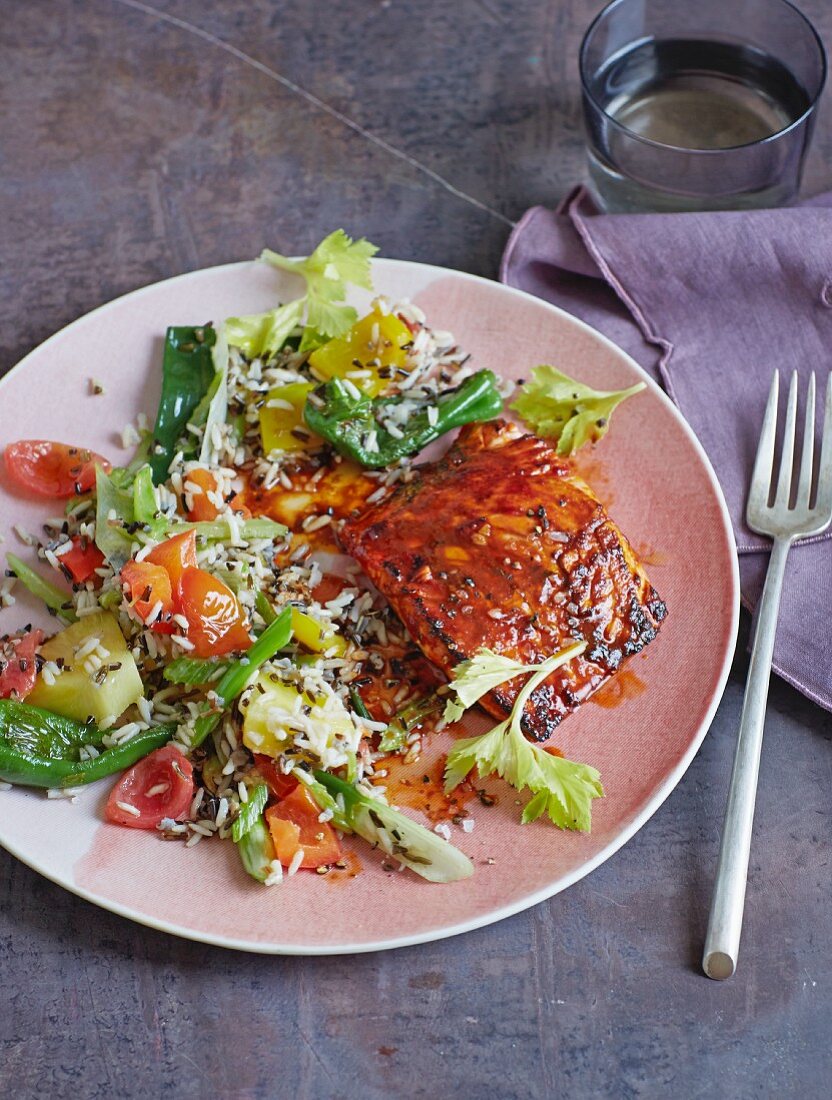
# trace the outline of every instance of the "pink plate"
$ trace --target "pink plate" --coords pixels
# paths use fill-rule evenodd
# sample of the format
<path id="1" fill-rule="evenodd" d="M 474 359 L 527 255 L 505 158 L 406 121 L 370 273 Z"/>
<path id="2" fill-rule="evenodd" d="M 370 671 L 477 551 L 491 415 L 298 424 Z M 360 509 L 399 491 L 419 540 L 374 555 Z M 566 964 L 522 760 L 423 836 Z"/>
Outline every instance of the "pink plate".
<path id="1" fill-rule="evenodd" d="M 579 458 L 578 466 L 633 543 L 670 612 L 657 640 L 631 661 L 618 689 L 605 689 L 605 705 L 591 701 L 564 723 L 556 741 L 567 757 L 590 762 L 600 770 L 607 797 L 594 803 L 592 835 L 561 832 L 541 821 L 522 827 L 514 793 L 495 781 L 496 806 L 472 805 L 473 832 L 453 827 L 453 841 L 476 862 L 475 876 L 446 886 L 428 884 L 409 873 L 385 873 L 376 854 L 360 845 L 361 873 L 302 874 L 268 890 L 245 876 L 231 843 L 204 842 L 189 850 L 147 834 L 101 823 L 108 782 L 84 791 L 75 804 L 19 789 L 0 794 L 0 844 L 46 877 L 101 906 L 158 929 L 213 944 L 268 953 L 327 954 L 391 948 L 450 936 L 504 918 L 563 890 L 606 860 L 645 823 L 679 782 L 707 731 L 726 681 L 735 642 L 738 613 L 737 557 L 724 500 L 702 449 L 674 406 L 627 355 L 580 321 L 534 298 L 481 278 L 415 263 L 381 259 L 374 264 L 375 287 L 395 300 L 408 297 L 424 308 L 433 327 L 451 330 L 480 366 L 522 378 L 539 362 L 550 362 L 598 388 L 620 388 L 644 378 L 649 389 L 619 408 L 603 445 Z M 192 273 L 136 291 L 81 318 L 37 348 L 0 382 L 4 432 L 0 445 L 18 438 L 49 438 L 86 445 L 120 463 L 119 431 L 142 410 L 152 418 L 158 394 L 158 371 L 164 327 L 261 311 L 298 291 L 293 279 L 257 263 L 242 263 Z M 14 523 L 34 531 L 56 508 L 24 500 L 0 485 L 0 532 L 15 549 Z M 15 606 L 0 612 L 0 632 L 46 618 L 17 586 Z M 89 378 L 101 379 L 106 393 L 91 396 Z M 448 749 L 438 737 L 428 756 Z M 358 309 L 368 305 L 370 295 L 358 295 Z"/>

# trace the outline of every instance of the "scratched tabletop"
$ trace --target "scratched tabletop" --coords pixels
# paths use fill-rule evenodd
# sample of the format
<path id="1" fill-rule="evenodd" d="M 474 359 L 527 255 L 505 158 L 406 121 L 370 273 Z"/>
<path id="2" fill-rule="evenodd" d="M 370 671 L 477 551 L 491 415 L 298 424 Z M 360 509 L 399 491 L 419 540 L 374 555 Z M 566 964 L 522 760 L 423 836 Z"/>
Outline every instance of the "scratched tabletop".
<path id="1" fill-rule="evenodd" d="M 730 983 L 710 983 L 698 968 L 747 662 L 745 621 L 731 680 L 710 733 L 682 783 L 650 822 L 611 860 L 568 891 L 509 920 L 458 938 L 388 953 L 336 958 L 267 958 L 180 941 L 105 912 L 64 892 L 0 850 L 0 1095 L 10 1097 L 456 1098 L 829 1096 L 832 1067 L 832 910 L 829 879 L 832 719 L 777 679 L 772 684 L 740 967 Z M 302 254 L 337 225 L 377 242 L 383 253 L 493 276 L 510 226 L 531 203 L 554 203 L 583 173 L 583 154 L 576 58 L 581 33 L 601 5 L 595 0 L 158 0 L 155 7 L 133 0 L 0 0 L 0 372 L 70 320 L 136 287 L 189 270 L 255 256 L 265 243 Z M 803 185 L 807 194 L 832 186 L 832 126 L 823 110 Z M 802 6 L 832 43 L 832 4 L 805 0 Z M 0 407 L 4 441 L 13 433 L 14 410 Z"/>

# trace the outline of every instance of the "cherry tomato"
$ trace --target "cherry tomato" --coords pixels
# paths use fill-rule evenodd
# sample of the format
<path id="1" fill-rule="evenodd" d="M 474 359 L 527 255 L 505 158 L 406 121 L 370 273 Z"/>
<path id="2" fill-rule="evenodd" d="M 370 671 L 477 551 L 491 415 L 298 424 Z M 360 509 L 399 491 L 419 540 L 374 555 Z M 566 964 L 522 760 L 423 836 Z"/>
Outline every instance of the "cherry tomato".
<path id="1" fill-rule="evenodd" d="M 112 465 L 103 457 L 87 449 L 50 441 L 36 440 L 23 440 L 8 445 L 4 452 L 5 466 L 10 479 L 20 488 L 31 494 L 48 497 L 67 498 L 89 492 L 95 486 L 95 465 L 99 465 L 108 473 Z"/>
<path id="2" fill-rule="evenodd" d="M 22 700 L 29 694 L 34 686 L 37 673 L 36 651 L 44 639 L 41 630 L 33 630 L 29 632 L 0 639 L 0 698 L 13 698 Z"/>
<path id="3" fill-rule="evenodd" d="M 252 642 L 247 629 L 243 612 L 233 592 L 222 582 L 205 571 L 197 568 L 186 568 L 182 574 L 179 591 L 181 611 L 189 623 L 188 639 L 194 644 L 193 656 L 202 658 L 225 655 L 231 652 L 246 650 L 251 646 Z"/>
<path id="4" fill-rule="evenodd" d="M 112 789 L 106 805 L 105 816 L 110 822 L 137 829 L 155 829 L 164 818 L 179 820 L 187 816 L 194 793 L 193 769 L 189 760 L 175 747 L 166 745 L 149 754 L 124 773 Z M 119 803 L 132 807 L 137 813 L 125 811 Z"/>
<path id="5" fill-rule="evenodd" d="M 61 565 L 66 567 L 71 575 L 73 582 L 80 584 L 84 583 L 95 576 L 95 570 L 104 564 L 104 556 L 92 540 L 75 535 L 72 539 L 73 547 L 59 558 Z"/>
<path id="6" fill-rule="evenodd" d="M 185 483 L 191 482 L 202 491 L 190 494 L 191 506 L 187 511 L 188 519 L 195 522 L 215 520 L 221 510 L 209 499 L 208 494 L 217 492 L 218 485 L 215 475 L 205 468 L 195 468 L 188 472 L 184 479 Z"/>
<path id="7" fill-rule="evenodd" d="M 267 808 L 265 814 L 277 855 L 283 865 L 288 865 L 299 848 L 305 853 L 299 867 L 309 869 L 336 862 L 341 857 L 341 846 L 337 835 L 330 825 L 319 821 L 320 808 L 306 788 L 300 783 L 293 792 L 274 805 Z"/>
<path id="8" fill-rule="evenodd" d="M 165 569 L 169 576 L 173 593 L 177 594 L 180 586 L 183 570 L 190 568 L 197 568 L 196 543 L 196 533 L 192 530 L 168 539 L 154 547 L 144 560 Z"/>
<path id="9" fill-rule="evenodd" d="M 276 765 L 273 759 L 265 755 L 255 753 L 254 758 L 257 769 L 262 778 L 276 798 L 282 799 L 291 793 L 298 786 L 299 780 L 293 775 L 283 773 Z"/>
<path id="10" fill-rule="evenodd" d="M 177 609 L 173 597 L 170 578 L 167 572 L 162 566 L 151 563 L 146 559 L 140 562 L 133 560 L 128 561 L 121 570 L 121 582 L 129 588 L 129 601 L 131 606 L 142 621 L 146 622 L 155 606 L 161 602 L 161 609 L 150 628 L 159 633 L 173 633 L 177 629 L 170 619 Z"/>

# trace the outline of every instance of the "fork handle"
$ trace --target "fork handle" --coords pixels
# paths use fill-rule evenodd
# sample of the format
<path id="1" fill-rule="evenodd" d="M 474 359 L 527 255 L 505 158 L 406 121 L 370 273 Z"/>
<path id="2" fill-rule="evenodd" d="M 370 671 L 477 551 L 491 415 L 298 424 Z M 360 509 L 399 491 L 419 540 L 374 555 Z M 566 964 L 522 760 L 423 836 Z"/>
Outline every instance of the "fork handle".
<path id="1" fill-rule="evenodd" d="M 775 538 L 763 591 L 756 618 L 749 670 L 724 822 L 717 870 L 702 963 L 705 974 L 714 979 L 728 979 L 735 971 L 740 941 L 758 776 L 769 682 L 785 566 L 792 539 Z"/>

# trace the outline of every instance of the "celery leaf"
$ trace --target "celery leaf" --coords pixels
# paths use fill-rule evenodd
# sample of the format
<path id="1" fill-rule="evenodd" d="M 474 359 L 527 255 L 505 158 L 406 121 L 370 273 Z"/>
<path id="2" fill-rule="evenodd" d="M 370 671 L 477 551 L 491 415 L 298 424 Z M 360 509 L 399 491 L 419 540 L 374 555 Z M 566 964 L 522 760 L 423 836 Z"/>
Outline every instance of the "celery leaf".
<path id="1" fill-rule="evenodd" d="M 623 390 L 613 391 L 599 391 L 574 380 L 551 365 L 541 365 L 532 369 L 532 378 L 520 386 L 520 394 L 510 407 L 538 436 L 556 439 L 558 454 L 569 455 L 588 443 L 596 443 L 606 434 L 613 411 L 625 399 L 643 390 L 646 384 L 641 382 Z"/>
<path id="2" fill-rule="evenodd" d="M 459 703 L 454 705 L 461 710 L 501 683 L 523 673 L 532 673 L 518 696 L 509 719 L 480 736 L 458 740 L 448 754 L 444 778 L 446 791 L 451 792 L 475 767 L 481 777 L 496 773 L 517 790 L 530 789 L 532 796 L 521 817 L 524 824 L 546 813 L 552 822 L 560 828 L 589 831 L 591 823 L 591 801 L 604 795 L 597 770 L 586 764 L 570 761 L 547 752 L 542 746 L 528 741 L 523 734 L 521 724 L 525 704 L 534 692 L 554 670 L 584 651 L 586 643 L 574 643 L 537 666 L 525 666 L 482 649 L 462 670 L 460 678 L 453 683 Z"/>
<path id="3" fill-rule="evenodd" d="M 370 260 L 379 249 L 364 239 L 353 241 L 342 229 L 338 229 L 324 239 L 307 259 L 294 260 L 268 249 L 261 254 L 261 259 L 275 266 L 304 278 L 306 282 L 307 330 L 314 330 L 316 340 L 334 338 L 349 330 L 357 319 L 356 309 L 343 303 L 348 284 L 372 290 Z"/>

